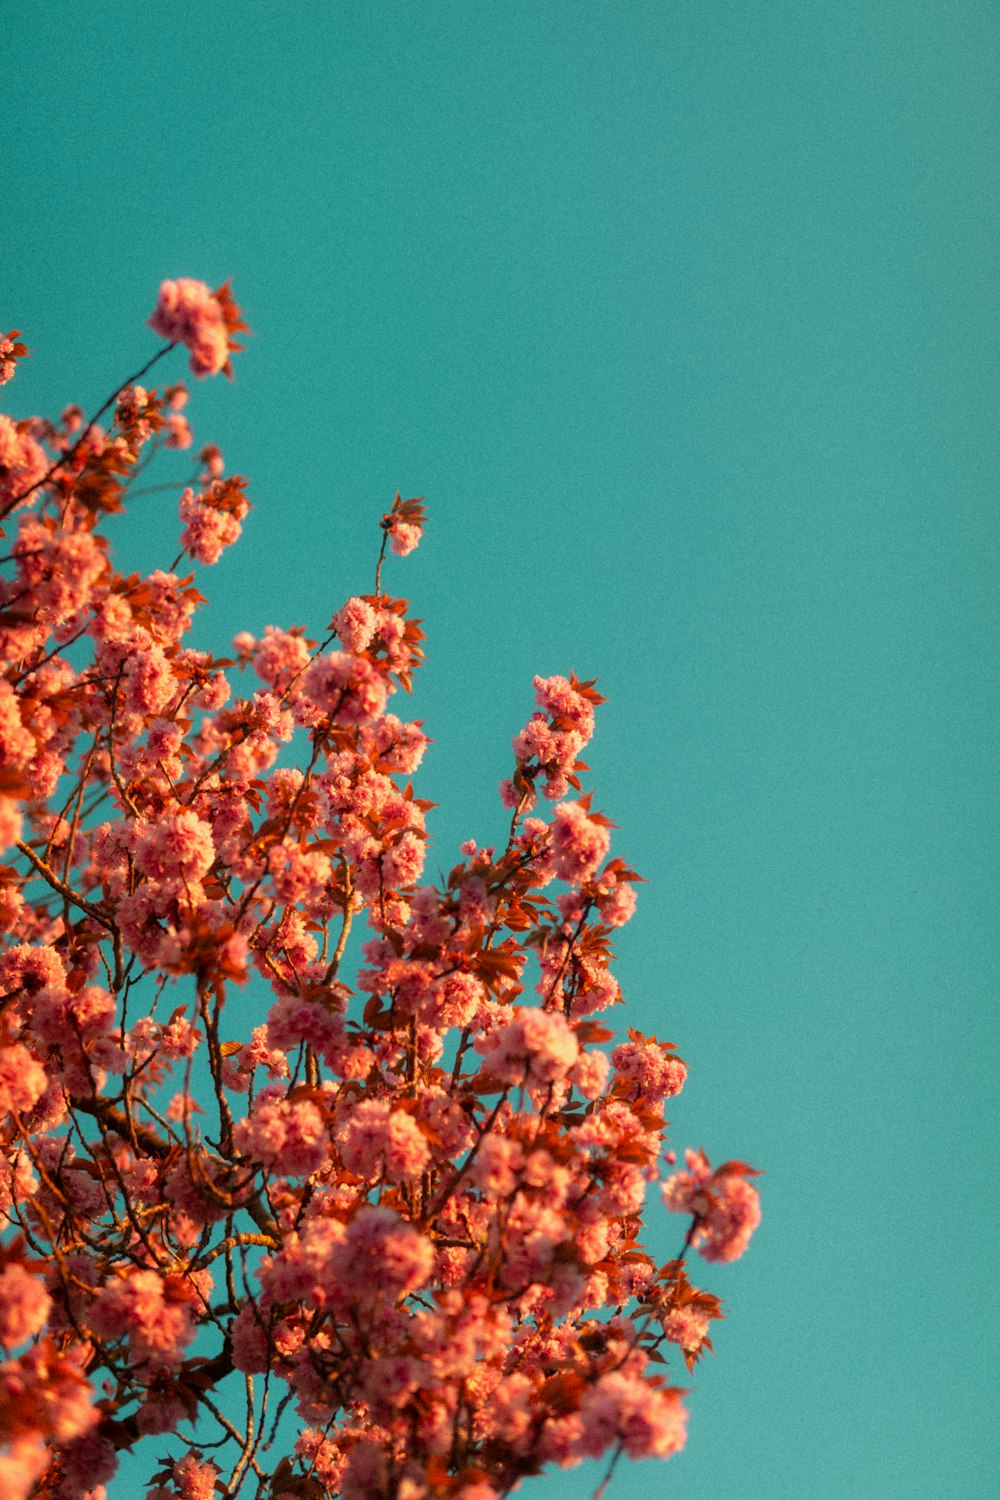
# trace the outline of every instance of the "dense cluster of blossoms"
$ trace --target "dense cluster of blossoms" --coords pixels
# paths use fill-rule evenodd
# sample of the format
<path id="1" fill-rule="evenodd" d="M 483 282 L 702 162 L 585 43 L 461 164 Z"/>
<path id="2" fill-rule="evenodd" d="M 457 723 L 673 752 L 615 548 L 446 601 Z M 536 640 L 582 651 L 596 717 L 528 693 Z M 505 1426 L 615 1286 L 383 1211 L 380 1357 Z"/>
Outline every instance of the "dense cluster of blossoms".
<path id="1" fill-rule="evenodd" d="M 760 1216 L 749 1167 L 689 1152 L 686 1171 L 668 1172 L 664 1111 L 687 1077 L 673 1046 L 631 1030 L 623 1041 L 595 1017 L 620 1002 L 609 939 L 633 915 L 637 875 L 610 853 L 611 825 L 579 790 L 599 694 L 574 676 L 535 679 L 536 712 L 514 740 L 514 770 L 500 790 L 511 817 L 502 849 L 466 843 L 446 880 L 424 884 L 427 805 L 411 788 L 428 741 L 419 723 L 388 711 L 422 659 L 420 625 L 380 585 L 385 552 L 410 553 L 425 525 L 422 501 L 397 498 L 384 517 L 374 591 L 348 598 L 318 641 L 299 628 L 240 634 L 221 660 L 183 641 L 201 598 L 181 559 L 211 566 L 236 539 L 249 508 L 245 485 L 208 446 L 180 494 L 180 558 L 171 568 L 123 577 L 100 530 L 157 450 L 191 446 L 183 385 L 146 389 L 133 378 L 89 422 L 72 406 L 57 424 L 0 417 L 0 511 L 10 534 L 0 590 L 0 902 L 4 931 L 0 983 L 0 1492 L 11 1500 L 101 1500 L 124 1449 L 158 1440 L 146 1500 L 205 1500 L 250 1485 L 273 1500 L 495 1500 L 544 1467 L 603 1456 L 668 1456 L 683 1447 L 686 1414 L 668 1357 L 694 1365 L 720 1302 L 688 1281 L 687 1251 L 721 1262 L 741 1254 Z M 151 323 L 170 343 L 186 345 L 197 375 L 225 370 L 242 319 L 228 291 L 186 279 L 164 282 Z M 679 1257 L 659 1267 L 641 1244 L 645 1195 L 654 1183 L 690 1224 Z M 367 929 L 353 990 L 341 974 L 353 924 Z M 27 351 L 13 332 L 0 342 L 2 380 Z M 550 821 L 536 815 L 536 790 L 555 804 Z M 299 1416 L 293 1433 L 277 1419 L 290 1402 Z"/>
<path id="2" fill-rule="evenodd" d="M 224 372 L 231 376 L 230 352 L 242 347 L 233 338 L 234 333 L 246 330 L 246 326 L 232 297 L 227 283 L 213 292 L 202 282 L 189 278 L 163 281 L 149 327 L 173 343 L 181 342 L 188 348 L 190 369 L 199 377 Z"/>

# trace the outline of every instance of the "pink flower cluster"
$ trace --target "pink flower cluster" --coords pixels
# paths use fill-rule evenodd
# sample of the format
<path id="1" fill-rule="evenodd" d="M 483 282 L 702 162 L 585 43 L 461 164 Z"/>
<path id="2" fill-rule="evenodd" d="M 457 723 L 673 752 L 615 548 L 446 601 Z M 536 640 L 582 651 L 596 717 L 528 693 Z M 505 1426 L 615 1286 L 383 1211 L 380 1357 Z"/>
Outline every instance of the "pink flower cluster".
<path id="1" fill-rule="evenodd" d="M 376 718 L 384 710 L 389 687 L 385 679 L 365 657 L 338 652 L 331 652 L 312 661 L 303 676 L 302 691 L 305 702 L 303 713 L 310 719 L 315 714 L 327 717 L 336 725 L 356 726 Z"/>
<path id="2" fill-rule="evenodd" d="M 19 339 L 19 330 L 10 330 L 6 335 L 0 338 L 0 385 L 7 383 L 15 373 L 17 361 L 28 354 L 28 349 Z"/>
<path id="3" fill-rule="evenodd" d="M 606 820 L 590 814 L 583 802 L 565 802 L 556 807 L 552 828 L 552 842 L 556 876 L 570 883 L 580 884 L 592 878 L 610 849 L 610 836 Z"/>
<path id="4" fill-rule="evenodd" d="M 568 1022 L 557 1012 L 514 1006 L 509 1020 L 499 1023 L 475 1043 L 476 1050 L 482 1054 L 484 1070 L 502 1083 L 528 1083 L 547 1085 L 565 1078 L 579 1058 L 579 1044 Z"/>
<path id="5" fill-rule="evenodd" d="M 617 1091 L 623 1096 L 635 1098 L 642 1097 L 650 1103 L 659 1103 L 680 1093 L 687 1078 L 687 1066 L 675 1054 L 672 1045 L 645 1038 L 637 1031 L 630 1031 L 630 1041 L 618 1045 L 611 1053 L 611 1064 L 615 1071 Z"/>
<path id="6" fill-rule="evenodd" d="M 237 1125 L 234 1142 L 236 1148 L 277 1175 L 309 1177 L 323 1166 L 328 1157 L 328 1133 L 323 1112 L 311 1098 L 288 1098 L 280 1085 L 272 1085 L 265 1096 L 258 1095 L 252 1115 Z"/>
<path id="7" fill-rule="evenodd" d="M 707 1261 L 732 1261 L 743 1255 L 761 1218 L 759 1193 L 747 1179 L 753 1171 L 741 1162 L 726 1162 L 713 1171 L 704 1152 L 689 1150 L 686 1154 L 687 1171 L 673 1174 L 662 1187 L 663 1200 L 670 1210 L 695 1215 L 695 1227 L 691 1242 Z"/>
<path id="8" fill-rule="evenodd" d="M 217 1493 L 216 1481 L 220 1473 L 218 1466 L 210 1460 L 204 1460 L 200 1452 L 196 1450 L 187 1453 L 180 1459 L 169 1462 L 169 1473 L 158 1476 L 169 1478 L 170 1486 L 158 1484 L 147 1490 L 145 1500 L 213 1500 Z"/>
<path id="9" fill-rule="evenodd" d="M 544 796 L 553 801 L 563 798 L 571 785 L 578 785 L 576 774 L 579 754 L 592 737 L 594 729 L 594 707 L 603 700 L 590 683 L 581 683 L 575 677 L 534 678 L 535 695 L 539 708 L 513 742 L 517 766 L 514 778 L 501 784 L 501 795 L 505 805 L 513 808 L 533 805 L 531 788 L 539 774 L 543 779 Z"/>
<path id="10" fill-rule="evenodd" d="M 179 512 L 183 527 L 181 534 L 181 545 L 197 560 L 206 565 L 214 565 L 226 549 L 238 540 L 249 506 L 241 487 L 232 481 L 212 480 L 204 490 L 198 493 L 189 488 L 184 491 L 180 499 Z"/>
<path id="11" fill-rule="evenodd" d="M 91 1387 L 82 1370 L 87 1354 L 79 1347 L 68 1354 L 60 1353 L 52 1339 L 46 1337 L 20 1356 L 0 1364 L 0 1491 L 7 1500 L 27 1500 L 36 1482 L 51 1465 L 51 1449 L 72 1456 L 74 1447 L 90 1436 L 101 1415 L 94 1404 Z M 82 1485 L 68 1493 L 83 1496 Z M 91 1478 L 99 1479 L 99 1470 L 90 1469 Z"/>
<path id="12" fill-rule="evenodd" d="M 41 1279 L 31 1273 L 21 1261 L 10 1259 L 0 1271 L 0 1342 L 8 1349 L 14 1348 L 40 1332 L 47 1322 L 52 1304 L 51 1299 Z"/>
<path id="13" fill-rule="evenodd" d="M 5 513 L 40 482 L 49 467 L 44 450 L 31 431 L 31 423 L 16 422 L 0 412 L 0 509 Z"/>
<path id="14" fill-rule="evenodd" d="M 178 1364 L 183 1349 L 195 1335 L 194 1313 L 198 1303 L 203 1303 L 210 1281 L 203 1273 L 200 1285 L 193 1285 L 187 1277 L 164 1278 L 157 1270 L 137 1270 L 110 1284 L 93 1303 L 89 1312 L 89 1326 L 99 1338 L 111 1341 L 123 1336 L 128 1339 L 136 1365 L 160 1369 Z"/>
<path id="15" fill-rule="evenodd" d="M 413 1116 L 398 1109 L 394 1110 L 388 1100 L 362 1100 L 350 1112 L 339 1130 L 339 1145 L 341 1160 L 349 1172 L 370 1180 L 384 1179 L 396 1183 L 419 1177 L 429 1163 L 431 1155 L 428 1140 Z"/>
<path id="16" fill-rule="evenodd" d="M 381 524 L 387 536 L 391 550 L 398 556 L 406 556 L 416 548 L 421 538 L 426 518 L 422 499 L 416 498 L 404 501 L 398 490 L 391 511 L 383 516 Z"/>
<path id="17" fill-rule="evenodd" d="M 231 334 L 234 330 L 245 326 L 235 315 L 227 287 L 213 293 L 205 283 L 191 278 L 163 281 L 149 326 L 172 343 L 183 343 L 189 351 L 191 371 L 198 377 L 231 371 L 229 356 L 232 349 L 240 347 L 232 342 Z"/>
<path id="18" fill-rule="evenodd" d="M 382 567 L 417 545 L 426 520 L 422 500 L 397 498 L 382 520 L 373 593 L 348 596 L 323 633 L 300 625 L 239 632 L 225 658 L 184 642 L 202 600 L 189 575 L 120 572 L 103 527 L 155 452 L 190 446 L 184 386 L 150 387 L 120 384 L 106 429 L 69 405 L 58 422 L 0 420 L 0 508 L 12 532 L 0 585 L 0 912 L 0 1495 L 29 1500 L 102 1500 L 121 1453 L 157 1437 L 149 1500 L 206 1500 L 251 1478 L 280 1500 L 498 1500 L 543 1467 L 609 1454 L 668 1457 L 684 1445 L 685 1407 L 671 1365 L 689 1369 L 706 1349 L 719 1300 L 687 1281 L 687 1250 L 721 1262 L 741 1254 L 760 1216 L 749 1167 L 691 1153 L 662 1196 L 691 1225 L 678 1259 L 659 1267 L 643 1243 L 643 1213 L 665 1149 L 665 1106 L 686 1084 L 686 1068 L 671 1045 L 631 1030 L 624 1041 L 598 1019 L 622 1002 L 611 939 L 634 912 L 637 875 L 611 853 L 612 826 L 579 785 L 600 694 L 573 675 L 535 678 L 536 712 L 515 740 L 506 839 L 466 840 L 448 873 L 427 879 L 428 808 L 411 783 L 429 743 L 421 723 L 387 712 L 391 694 L 410 690 L 423 657 L 421 623 L 382 589 Z M 163 283 L 152 324 L 204 374 L 226 370 L 242 321 L 227 289 L 185 279 Z M 245 482 L 206 444 L 180 503 L 180 554 L 209 566 L 237 539 L 249 511 Z M 292 1403 L 298 1435 L 284 1446 L 274 1418 Z M 24 352 L 12 333 L 0 343 L 0 376 Z M 538 789 L 556 805 L 550 821 L 530 816 Z"/>

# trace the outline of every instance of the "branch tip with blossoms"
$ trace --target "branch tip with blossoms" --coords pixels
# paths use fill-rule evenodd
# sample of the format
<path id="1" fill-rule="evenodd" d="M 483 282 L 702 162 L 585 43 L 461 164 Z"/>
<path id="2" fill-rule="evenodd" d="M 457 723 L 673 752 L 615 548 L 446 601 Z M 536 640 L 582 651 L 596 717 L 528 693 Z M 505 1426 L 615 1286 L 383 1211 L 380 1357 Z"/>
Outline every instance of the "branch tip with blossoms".
<path id="1" fill-rule="evenodd" d="M 272 1500 L 498 1500 L 544 1467 L 610 1456 L 603 1494 L 620 1459 L 676 1454 L 685 1442 L 684 1392 L 669 1367 L 694 1368 L 722 1306 L 688 1279 L 689 1252 L 723 1263 L 743 1253 L 761 1214 L 750 1167 L 688 1151 L 684 1169 L 662 1177 L 666 1101 L 681 1093 L 688 1071 L 672 1045 L 632 1029 L 619 1041 L 600 1015 L 623 1000 L 613 972 L 613 934 L 633 916 L 638 875 L 610 851 L 614 826 L 580 786 L 600 693 L 574 675 L 535 678 L 535 712 L 513 741 L 514 766 L 500 793 L 512 820 L 502 849 L 467 840 L 446 880 L 424 881 L 428 807 L 411 786 L 429 742 L 420 722 L 389 711 L 423 661 L 423 634 L 407 603 L 382 592 L 382 563 L 417 546 L 426 519 L 422 500 L 397 497 L 383 517 L 373 594 L 349 596 L 317 640 L 301 626 L 240 633 L 224 658 L 185 643 L 203 596 L 178 565 L 215 566 L 248 517 L 247 484 L 206 444 L 186 482 L 134 488 L 151 459 L 193 447 L 182 382 L 157 393 L 138 380 L 181 344 L 196 375 L 227 373 L 244 321 L 230 291 L 185 278 L 163 283 L 150 324 L 168 342 L 90 418 L 69 406 L 58 423 L 0 417 L 0 513 L 17 518 L 0 582 L 0 913 L 0 1493 L 12 1500 L 105 1500 L 122 1452 L 156 1439 L 146 1500 L 202 1500 L 255 1486 Z M 116 570 L 102 524 L 137 494 L 180 490 L 177 562 L 127 577 Z M 666 1208 L 690 1217 L 681 1255 L 659 1268 L 642 1243 L 646 1195 L 658 1183 Z M 0 340 L 0 384 L 27 352 L 15 330 Z M 366 929 L 351 988 L 341 978 L 350 932 Z"/>
<path id="2" fill-rule="evenodd" d="M 250 330 L 233 298 L 229 280 L 212 292 L 206 284 L 191 278 L 163 281 L 149 326 L 173 345 L 180 343 L 188 349 L 190 370 L 198 377 L 223 373 L 232 378 L 231 354 L 243 348 L 233 335 Z"/>
<path id="3" fill-rule="evenodd" d="M 426 519 L 426 515 L 422 497 L 403 500 L 401 493 L 397 490 L 391 510 L 383 515 L 380 525 L 383 535 L 376 566 L 375 585 L 375 598 L 381 598 L 381 572 L 387 546 L 398 556 L 406 556 L 417 547 L 421 539 Z"/>
<path id="4" fill-rule="evenodd" d="M 17 362 L 21 359 L 29 356 L 31 352 L 27 346 L 19 338 L 20 330 L 12 329 L 0 339 L 0 386 L 11 380 L 15 374 Z"/>

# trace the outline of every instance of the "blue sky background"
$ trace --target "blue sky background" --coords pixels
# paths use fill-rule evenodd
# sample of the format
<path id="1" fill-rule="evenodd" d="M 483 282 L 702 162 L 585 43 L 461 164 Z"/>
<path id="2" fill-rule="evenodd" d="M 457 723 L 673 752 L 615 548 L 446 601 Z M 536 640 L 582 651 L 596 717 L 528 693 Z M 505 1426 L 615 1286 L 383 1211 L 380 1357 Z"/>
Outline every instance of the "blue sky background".
<path id="1" fill-rule="evenodd" d="M 255 501 L 243 542 L 202 579 L 212 605 L 198 643 L 224 649 L 237 629 L 299 622 L 318 634 L 347 595 L 370 589 L 379 516 L 397 489 L 426 496 L 432 521 L 423 548 L 385 577 L 425 617 L 430 655 L 414 703 L 436 743 L 416 786 L 435 801 L 433 867 L 449 868 L 461 839 L 500 840 L 505 821 L 495 794 L 538 672 L 598 676 L 608 699 L 589 758 L 596 804 L 619 823 L 616 848 L 648 878 L 618 949 L 629 1022 L 676 1042 L 693 1072 L 674 1113 L 674 1140 L 763 1167 L 764 1225 L 745 1260 L 704 1275 L 731 1312 L 693 1382 L 689 1449 L 667 1466 L 621 1467 L 609 1494 L 778 1500 L 972 1500 L 997 1494 L 996 1425 L 996 607 L 998 8 L 983 1 L 595 0 L 127 5 L 9 2 L 2 7 L 4 236 L 0 316 L 35 348 L 4 403 L 14 416 L 98 401 L 156 345 L 144 325 L 163 276 L 231 277 L 255 333 L 235 381 L 199 385 L 188 410 L 199 440 L 217 439 Z M 114 534 L 128 567 L 166 566 L 177 548 L 174 500 L 148 496 Z M 536 1500 L 589 1495 L 598 1476 L 579 1470 L 526 1484 Z M 679 1225 L 652 1210 L 652 1244 L 670 1255 Z M 123 1471 L 112 1500 L 136 1493 L 135 1471 Z"/>

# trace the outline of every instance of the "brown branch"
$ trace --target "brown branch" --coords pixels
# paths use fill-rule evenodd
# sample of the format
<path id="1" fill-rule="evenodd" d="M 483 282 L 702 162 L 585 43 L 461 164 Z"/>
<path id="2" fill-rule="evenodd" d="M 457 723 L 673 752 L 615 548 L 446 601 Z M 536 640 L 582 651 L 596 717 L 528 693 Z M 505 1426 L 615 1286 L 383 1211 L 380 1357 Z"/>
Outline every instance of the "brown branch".
<path id="1" fill-rule="evenodd" d="M 17 841 L 16 846 L 29 860 L 37 872 L 50 885 L 52 889 L 90 916 L 109 932 L 117 936 L 118 930 L 114 921 L 93 904 L 77 893 L 55 874 L 47 863 L 43 860 L 24 842 Z"/>
<path id="2" fill-rule="evenodd" d="M 235 1247 L 247 1245 L 256 1245 L 275 1250 L 281 1249 L 281 1242 L 273 1236 L 268 1234 L 254 1234 L 242 1232 L 231 1235 L 198 1258 L 199 1267 L 207 1264 Z"/>

